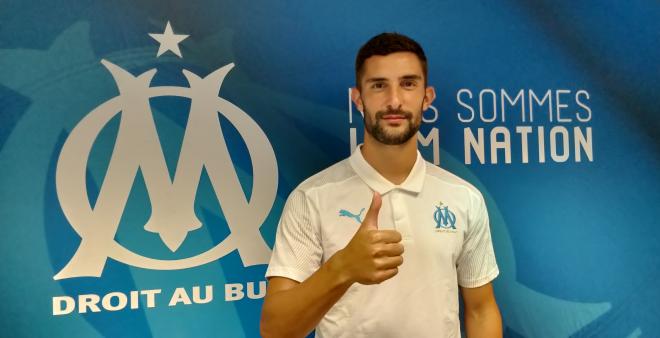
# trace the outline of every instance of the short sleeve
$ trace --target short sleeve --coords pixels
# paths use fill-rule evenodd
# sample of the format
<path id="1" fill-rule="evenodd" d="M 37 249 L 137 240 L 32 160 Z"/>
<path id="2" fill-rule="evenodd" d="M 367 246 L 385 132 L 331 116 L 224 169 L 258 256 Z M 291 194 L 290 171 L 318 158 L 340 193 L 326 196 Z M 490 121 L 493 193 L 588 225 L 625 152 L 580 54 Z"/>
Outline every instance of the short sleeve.
<path id="1" fill-rule="evenodd" d="M 478 197 L 472 199 L 471 208 L 469 212 L 469 221 L 466 236 L 457 263 L 458 284 L 462 287 L 475 288 L 486 284 L 494 279 L 499 274 L 499 270 L 496 261 L 490 232 L 489 219 L 486 206 L 482 196 L 478 194 Z"/>
<path id="2" fill-rule="evenodd" d="M 272 256 L 265 277 L 285 277 L 300 282 L 304 281 L 321 266 L 322 254 L 322 248 L 320 236 L 320 229 L 315 212 L 308 198 L 304 192 L 296 189 L 291 194 L 287 200 L 277 230 Z"/>

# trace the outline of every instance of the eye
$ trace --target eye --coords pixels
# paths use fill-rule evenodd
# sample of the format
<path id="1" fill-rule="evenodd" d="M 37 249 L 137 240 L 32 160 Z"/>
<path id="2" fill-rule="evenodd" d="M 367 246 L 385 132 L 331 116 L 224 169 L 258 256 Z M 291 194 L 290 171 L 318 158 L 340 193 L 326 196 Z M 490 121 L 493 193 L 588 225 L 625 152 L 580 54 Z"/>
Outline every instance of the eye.
<path id="1" fill-rule="evenodd" d="M 408 88 L 411 89 L 416 87 L 417 86 L 417 82 L 414 80 L 404 80 L 401 82 L 401 86 L 404 88 Z"/>
<path id="2" fill-rule="evenodd" d="M 372 89 L 377 89 L 375 90 L 383 89 L 387 86 L 386 85 L 384 82 L 374 82 L 371 86 Z"/>

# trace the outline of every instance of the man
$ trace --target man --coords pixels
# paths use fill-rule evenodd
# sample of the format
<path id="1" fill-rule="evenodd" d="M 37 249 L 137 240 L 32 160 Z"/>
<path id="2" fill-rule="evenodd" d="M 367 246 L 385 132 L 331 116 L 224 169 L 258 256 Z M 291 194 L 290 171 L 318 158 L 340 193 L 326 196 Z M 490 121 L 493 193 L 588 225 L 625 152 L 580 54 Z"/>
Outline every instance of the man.
<path id="1" fill-rule="evenodd" d="M 292 192 L 283 211 L 270 264 L 266 273 L 269 283 L 262 313 L 261 328 L 263 337 L 304 337 L 315 328 L 317 337 L 460 337 L 458 296 L 459 286 L 464 303 L 465 325 L 468 337 L 502 337 L 501 318 L 490 283 L 498 274 L 489 231 L 489 222 L 483 197 L 474 187 L 457 177 L 423 160 L 417 149 L 416 135 L 424 112 L 435 98 L 434 88 L 427 86 L 427 64 L 423 49 L 412 39 L 396 33 L 383 33 L 371 39 L 359 51 L 356 60 L 356 88 L 352 88 L 352 100 L 364 115 L 365 132 L 364 143 L 348 158 L 309 178 Z"/>

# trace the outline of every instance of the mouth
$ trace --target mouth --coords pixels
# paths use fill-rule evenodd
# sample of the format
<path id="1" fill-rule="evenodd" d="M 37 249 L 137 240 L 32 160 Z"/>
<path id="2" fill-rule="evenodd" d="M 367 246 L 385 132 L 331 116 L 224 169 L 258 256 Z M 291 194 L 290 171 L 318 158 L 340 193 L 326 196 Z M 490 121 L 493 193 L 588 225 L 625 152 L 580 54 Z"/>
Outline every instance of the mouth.
<path id="1" fill-rule="evenodd" d="M 400 114 L 387 114 L 382 116 L 382 119 L 387 121 L 392 122 L 401 121 L 406 119 L 408 118 L 404 115 Z"/>

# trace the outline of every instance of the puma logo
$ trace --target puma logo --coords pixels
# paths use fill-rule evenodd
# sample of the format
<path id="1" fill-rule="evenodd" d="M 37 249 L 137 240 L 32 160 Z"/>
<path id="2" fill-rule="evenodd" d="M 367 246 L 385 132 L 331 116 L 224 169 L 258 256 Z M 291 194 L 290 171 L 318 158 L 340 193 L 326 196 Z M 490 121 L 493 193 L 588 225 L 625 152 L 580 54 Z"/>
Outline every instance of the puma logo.
<path id="1" fill-rule="evenodd" d="M 339 210 L 339 214 L 340 218 L 341 216 L 350 218 L 355 219 L 360 225 L 362 222 L 362 215 L 365 209 L 366 208 L 362 208 L 358 214 L 354 214 L 344 209 Z"/>

